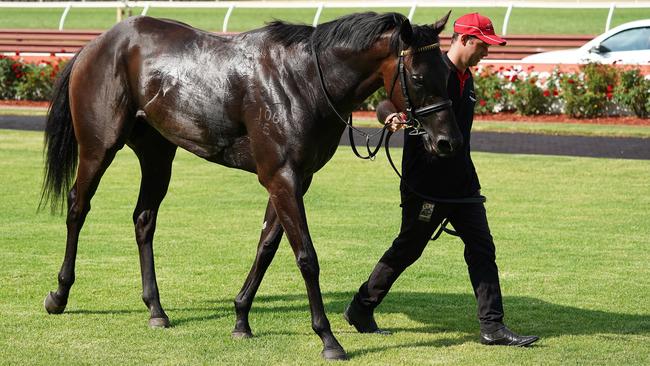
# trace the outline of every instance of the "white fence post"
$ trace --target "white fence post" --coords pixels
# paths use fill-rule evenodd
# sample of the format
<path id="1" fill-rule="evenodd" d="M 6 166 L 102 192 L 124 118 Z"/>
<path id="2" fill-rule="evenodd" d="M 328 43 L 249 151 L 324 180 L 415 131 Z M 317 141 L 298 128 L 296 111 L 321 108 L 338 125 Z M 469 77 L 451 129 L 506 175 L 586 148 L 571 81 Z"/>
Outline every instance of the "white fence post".
<path id="1" fill-rule="evenodd" d="M 513 8 L 513 3 L 510 3 L 507 9 L 502 29 L 502 35 L 504 35 L 504 37 L 507 33 L 507 28 L 509 21 L 510 16 Z"/>
<path id="2" fill-rule="evenodd" d="M 222 32 L 227 32 L 227 27 L 229 19 L 235 7 L 235 5 L 234 3 L 230 5 L 226 14 L 224 18 L 223 26 L 222 28 Z"/>
<path id="3" fill-rule="evenodd" d="M 317 11 L 314 17 L 312 25 L 314 27 L 316 27 L 318 24 L 320 16 L 324 7 L 324 3 L 320 3 L 317 9 Z"/>
<path id="4" fill-rule="evenodd" d="M 408 20 L 412 22 L 415 11 L 417 6 L 417 2 L 413 2 L 412 6 L 411 7 L 410 11 L 408 15 Z"/>
<path id="5" fill-rule="evenodd" d="M 616 5 L 615 3 L 611 3 L 607 19 L 606 24 L 605 30 L 606 32 L 609 31 L 611 24 L 611 20 L 613 16 L 614 10 Z"/>
<path id="6" fill-rule="evenodd" d="M 142 16 L 146 15 L 149 9 L 150 5 L 150 3 L 146 3 L 144 7 L 143 6 L 143 11 L 141 13 Z"/>
<path id="7" fill-rule="evenodd" d="M 60 31 L 63 30 L 63 26 L 68 13 L 72 6 L 72 3 L 68 3 L 63 12 L 59 23 L 59 28 L 58 28 Z"/>

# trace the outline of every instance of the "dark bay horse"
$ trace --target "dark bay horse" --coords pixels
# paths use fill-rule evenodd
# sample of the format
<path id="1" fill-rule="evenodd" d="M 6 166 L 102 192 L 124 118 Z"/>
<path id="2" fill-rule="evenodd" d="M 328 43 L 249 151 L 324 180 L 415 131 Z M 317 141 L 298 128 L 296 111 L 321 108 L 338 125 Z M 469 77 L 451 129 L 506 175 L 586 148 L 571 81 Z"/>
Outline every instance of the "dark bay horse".
<path id="1" fill-rule="evenodd" d="M 233 336 L 252 337 L 248 316 L 256 292 L 285 231 L 307 288 L 313 329 L 323 341 L 323 356 L 328 359 L 346 359 L 347 355 L 334 336 L 324 310 L 319 281 L 319 266 L 307 225 L 303 199 L 314 174 L 333 156 L 345 127 L 338 116 L 349 117 L 354 107 L 383 85 L 396 106 L 405 110 L 429 110 L 417 117 L 428 151 L 444 155 L 457 150 L 462 140 L 452 112 L 445 103 L 448 71 L 437 43 L 449 14 L 431 25 L 413 27 L 403 15 L 366 13 L 351 15 L 314 27 L 274 22 L 262 28 L 234 36 L 220 37 L 173 21 L 142 17 L 128 18 L 88 44 L 69 63 L 58 80 L 46 123 L 46 169 L 42 204 L 50 200 L 54 210 L 67 193 L 67 242 L 64 260 L 58 276 L 58 290 L 47 295 L 44 308 L 51 314 L 63 313 L 75 278 L 75 262 L 79 235 L 101 178 L 117 152 L 126 144 L 137 154 L 142 174 L 139 197 L 133 215 L 142 275 L 143 299 L 150 312 L 150 327 L 167 327 L 170 323 L 160 303 L 154 267 L 153 240 L 158 210 L 168 188 L 174 156 L 178 146 L 212 162 L 254 173 L 270 194 L 255 261 L 235 302 L 236 320 Z"/>

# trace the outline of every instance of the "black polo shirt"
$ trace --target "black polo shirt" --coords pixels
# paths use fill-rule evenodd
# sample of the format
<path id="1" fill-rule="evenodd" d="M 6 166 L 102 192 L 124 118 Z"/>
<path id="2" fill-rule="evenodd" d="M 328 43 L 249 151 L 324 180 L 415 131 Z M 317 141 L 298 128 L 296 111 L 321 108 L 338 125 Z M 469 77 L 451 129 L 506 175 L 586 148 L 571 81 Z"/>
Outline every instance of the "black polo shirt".
<path id="1" fill-rule="evenodd" d="M 402 172 L 407 184 L 402 183 L 400 188 L 403 193 L 408 192 L 410 187 L 421 195 L 444 198 L 457 198 L 473 196 L 480 190 L 479 180 L 470 153 L 470 133 L 473 121 L 474 107 L 476 100 L 471 72 L 466 70 L 463 90 L 461 90 L 461 81 L 455 67 L 445 53 L 444 58 L 452 70 L 449 77 L 447 87 L 449 97 L 452 101 L 456 121 L 464 139 L 464 143 L 459 152 L 451 158 L 439 158 L 434 156 L 426 151 L 423 144 L 422 136 L 409 135 L 410 129 L 405 130 L 404 152 L 402 162 Z"/>

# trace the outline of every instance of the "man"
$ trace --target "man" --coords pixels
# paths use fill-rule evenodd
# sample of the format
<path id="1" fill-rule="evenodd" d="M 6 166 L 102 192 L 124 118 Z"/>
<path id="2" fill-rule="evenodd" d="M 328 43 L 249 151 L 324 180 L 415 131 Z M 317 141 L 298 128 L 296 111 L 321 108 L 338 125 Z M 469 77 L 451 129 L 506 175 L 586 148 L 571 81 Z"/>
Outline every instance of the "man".
<path id="1" fill-rule="evenodd" d="M 475 99 L 472 76 L 469 67 L 474 66 L 487 55 L 489 45 L 505 45 L 506 41 L 495 34 L 491 21 L 477 12 L 459 17 L 454 24 L 454 32 L 450 49 L 444 56 L 451 70 L 447 87 L 457 122 L 465 142 L 461 151 L 451 158 L 435 158 L 424 149 L 421 136 L 406 134 L 402 165 L 404 180 L 401 185 L 402 221 L 400 233 L 376 265 L 367 282 L 363 283 L 344 313 L 345 319 L 361 333 L 388 333 L 377 326 L 373 316 L 374 309 L 380 304 L 394 282 L 404 270 L 418 259 L 435 230 L 447 218 L 465 245 L 464 255 L 477 302 L 481 344 L 527 346 L 538 340 L 537 336 L 519 336 L 503 325 L 503 308 L 493 241 L 491 236 L 483 203 L 439 203 L 422 197 L 432 197 L 454 199 L 480 196 L 480 184 L 470 154 L 470 132 L 473 120 Z M 390 101 L 384 101 L 376 108 L 379 121 L 385 121 L 393 131 L 403 126 L 403 115 L 397 111 Z"/>

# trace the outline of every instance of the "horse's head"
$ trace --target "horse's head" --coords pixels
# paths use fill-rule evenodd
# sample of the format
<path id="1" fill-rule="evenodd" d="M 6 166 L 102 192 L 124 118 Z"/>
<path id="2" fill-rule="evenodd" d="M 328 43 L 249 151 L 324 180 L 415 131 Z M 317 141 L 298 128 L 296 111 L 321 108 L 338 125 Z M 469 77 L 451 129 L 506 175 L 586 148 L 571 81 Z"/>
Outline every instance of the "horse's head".
<path id="1" fill-rule="evenodd" d="M 454 155 L 460 148 L 463 143 L 463 139 L 456 122 L 447 91 L 447 82 L 450 70 L 441 53 L 439 41 L 439 35 L 449 18 L 450 12 L 432 25 L 420 26 L 412 26 L 408 20 L 404 20 L 398 30 L 394 35 L 395 39 L 392 43 L 397 45 L 397 58 L 391 63 L 390 71 L 384 73 L 384 85 L 389 94 L 389 98 L 396 107 L 407 115 L 408 123 L 414 129 L 406 133 L 418 133 L 422 135 L 425 148 L 431 153 L 442 157 Z"/>

